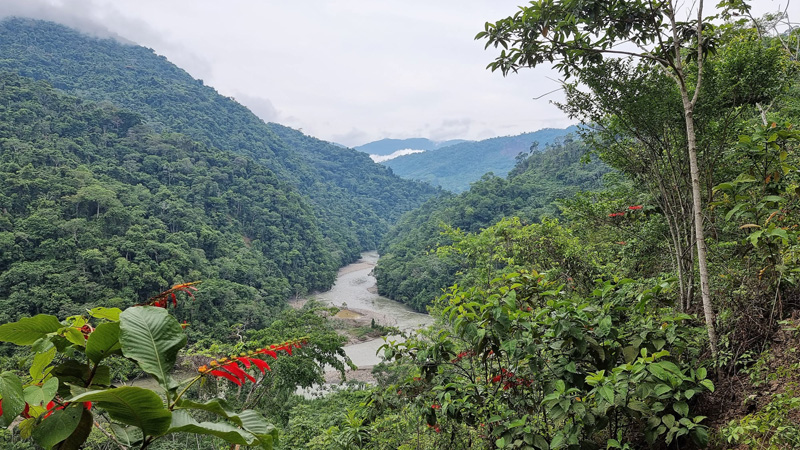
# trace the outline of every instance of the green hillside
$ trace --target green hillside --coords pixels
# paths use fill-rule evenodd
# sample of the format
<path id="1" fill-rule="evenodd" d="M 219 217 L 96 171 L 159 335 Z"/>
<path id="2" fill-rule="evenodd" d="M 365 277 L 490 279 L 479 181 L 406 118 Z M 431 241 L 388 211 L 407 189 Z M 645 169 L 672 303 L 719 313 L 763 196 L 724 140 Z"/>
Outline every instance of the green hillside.
<path id="1" fill-rule="evenodd" d="M 568 137 L 557 139 L 542 152 L 535 152 L 520 160 L 507 179 L 489 175 L 472 184 L 469 190 L 460 194 L 432 199 L 420 208 L 405 215 L 392 230 L 380 249 L 382 256 L 375 271 L 380 293 L 424 311 L 426 306 L 456 281 L 455 274 L 460 267 L 436 256 L 435 248 L 451 244 L 449 236 L 441 233 L 446 226 L 469 232 L 477 232 L 494 224 L 501 219 L 515 216 L 527 223 L 537 222 L 544 217 L 554 217 L 559 214 L 554 200 L 571 197 L 581 190 L 600 189 L 602 177 L 609 169 L 605 164 L 595 161 L 585 165 L 581 160 L 587 151 L 583 143 Z"/>
<path id="2" fill-rule="evenodd" d="M 252 328 L 262 324 L 270 309 L 293 293 L 326 288 L 332 284 L 337 265 L 329 253 L 309 203 L 275 173 L 248 157 L 215 149 L 177 133 L 154 133 L 137 114 L 63 95 L 45 84 L 11 74 L 0 75 L 0 293 L 2 322 L 37 313 L 78 314 L 90 306 L 126 306 L 140 301 L 174 283 L 204 279 L 202 299 L 188 313 L 201 330 L 211 328 L 222 330 L 237 322 Z"/>
<path id="3" fill-rule="evenodd" d="M 576 130 L 576 126 L 565 129 L 546 129 L 514 136 L 498 137 L 475 142 L 464 142 L 425 152 L 401 156 L 381 163 L 392 169 L 394 173 L 404 178 L 423 181 L 456 193 L 468 190 L 471 183 L 477 181 L 487 172 L 504 178 L 514 166 L 520 153 L 529 153 L 533 144 L 537 143 L 542 148 L 556 139 Z"/>
<path id="4" fill-rule="evenodd" d="M 393 217 L 420 203 L 435 193 L 430 187 L 401 180 L 354 151 L 308 138 L 279 126 L 266 124 L 234 99 L 222 96 L 151 50 L 143 47 L 123 44 L 114 40 L 94 38 L 54 23 L 17 18 L 0 21 L 0 69 L 47 81 L 57 88 L 83 98 L 110 103 L 137 113 L 157 132 L 172 131 L 184 134 L 207 145 L 245 155 L 265 165 L 309 198 L 329 250 L 341 264 L 354 260 L 362 250 L 374 248 Z M 357 181 L 366 178 L 378 184 L 384 193 L 379 200 L 364 202 L 366 187 Z"/>

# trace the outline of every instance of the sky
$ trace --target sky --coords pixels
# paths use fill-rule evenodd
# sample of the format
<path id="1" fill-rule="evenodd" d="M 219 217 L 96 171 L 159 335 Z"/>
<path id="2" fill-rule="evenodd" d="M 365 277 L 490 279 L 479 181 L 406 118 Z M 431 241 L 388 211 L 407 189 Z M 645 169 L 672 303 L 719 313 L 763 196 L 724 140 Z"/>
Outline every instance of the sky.
<path id="1" fill-rule="evenodd" d="M 112 36 L 151 48 L 225 96 L 232 96 L 266 121 L 281 123 L 321 139 L 353 147 L 383 138 L 478 139 L 524 133 L 550 127 L 565 128 L 573 122 L 552 103 L 563 99 L 561 92 L 534 99 L 558 88 L 557 73 L 544 66 L 504 77 L 485 68 L 497 52 L 473 38 L 487 23 L 512 15 L 524 0 L 79 0 L 0 0 L 0 15 L 19 15 L 56 21 L 102 36 Z M 786 0 L 753 0 L 757 11 L 770 11 L 786 4 Z"/>

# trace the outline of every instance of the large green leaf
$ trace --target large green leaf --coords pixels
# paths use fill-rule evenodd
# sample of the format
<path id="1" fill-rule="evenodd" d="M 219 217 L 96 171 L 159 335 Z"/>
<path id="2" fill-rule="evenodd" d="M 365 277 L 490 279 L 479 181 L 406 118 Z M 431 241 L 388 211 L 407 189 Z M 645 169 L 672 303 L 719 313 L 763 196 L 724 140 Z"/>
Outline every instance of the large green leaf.
<path id="1" fill-rule="evenodd" d="M 191 409 L 207 411 L 217 414 L 230 420 L 252 434 L 259 438 L 263 447 L 269 442 L 271 449 L 271 444 L 277 437 L 277 429 L 271 424 L 259 413 L 253 410 L 245 410 L 238 413 L 231 410 L 223 399 L 215 398 L 203 403 L 186 400 L 180 400 L 176 406 L 180 409 Z"/>
<path id="2" fill-rule="evenodd" d="M 33 430 L 32 437 L 38 444 L 46 449 L 48 449 L 70 437 L 79 425 L 84 409 L 82 405 L 75 405 L 61 410 L 56 410 L 49 417 L 45 419 Z"/>
<path id="3" fill-rule="evenodd" d="M 27 403 L 32 406 L 42 406 L 53 399 L 55 397 L 58 387 L 58 379 L 52 377 L 41 386 L 33 385 L 29 386 L 24 389 L 24 398 Z"/>
<path id="4" fill-rule="evenodd" d="M 91 433 L 93 425 L 93 417 L 90 411 L 85 408 L 80 408 L 82 411 L 81 417 L 78 425 L 70 436 L 65 440 L 61 444 L 58 448 L 58 450 L 77 450 L 81 449 Z"/>
<path id="5" fill-rule="evenodd" d="M 178 321 L 162 308 L 144 306 L 129 308 L 120 315 L 121 340 L 123 355 L 136 361 L 143 370 L 152 376 L 167 390 L 177 387 L 177 383 L 171 378 L 170 373 L 175 364 L 178 352 L 186 343 L 186 337 Z"/>
<path id="6" fill-rule="evenodd" d="M 140 428 L 146 435 L 159 436 L 164 434 L 169 429 L 172 416 L 171 412 L 165 408 L 163 401 L 156 393 L 150 390 L 136 387 L 121 387 L 102 391 L 92 391 L 73 397 L 69 402 L 84 402 L 89 401 L 96 402 L 99 407 L 107 411 L 111 418 L 122 423 Z"/>
<path id="7" fill-rule="evenodd" d="M 0 325 L 0 341 L 10 342 L 19 345 L 31 345 L 39 339 L 62 328 L 62 325 L 55 316 L 41 314 L 33 317 L 26 317 L 17 322 Z"/>
<path id="8" fill-rule="evenodd" d="M 0 376 L 0 395 L 2 398 L 2 422 L 4 426 L 8 425 L 24 410 L 25 404 L 23 389 L 21 381 L 16 375 L 11 372 L 3 372 Z"/>
<path id="9" fill-rule="evenodd" d="M 90 334 L 86 344 L 86 355 L 93 363 L 98 363 L 104 358 L 112 354 L 121 348 L 120 339 L 120 325 L 118 322 L 102 323 Z"/>
<path id="10" fill-rule="evenodd" d="M 191 417 L 187 411 L 180 410 L 173 413 L 172 425 L 167 433 L 184 432 L 216 436 L 230 443 L 244 445 L 252 445 L 258 442 L 258 438 L 252 434 L 244 430 L 227 423 L 201 422 L 197 422 Z"/>

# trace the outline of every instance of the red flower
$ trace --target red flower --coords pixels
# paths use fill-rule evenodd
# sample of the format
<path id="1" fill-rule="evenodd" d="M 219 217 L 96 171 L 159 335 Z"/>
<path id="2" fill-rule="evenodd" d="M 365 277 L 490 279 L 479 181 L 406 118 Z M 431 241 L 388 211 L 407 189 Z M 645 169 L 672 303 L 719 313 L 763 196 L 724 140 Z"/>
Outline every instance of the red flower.
<path id="1" fill-rule="evenodd" d="M 224 378 L 240 386 L 247 380 L 257 384 L 257 380 L 249 373 L 244 370 L 256 367 L 263 374 L 271 370 L 270 366 L 257 356 L 265 354 L 271 356 L 276 360 L 278 356 L 276 351 L 265 348 L 228 357 L 224 357 L 211 361 L 206 365 L 201 366 L 197 369 L 201 376 L 208 374 L 220 378 Z M 277 346 L 275 344 L 269 347 L 277 350 L 284 350 L 291 355 L 291 348 L 300 348 L 308 342 L 304 339 L 300 340 L 287 342 Z"/>
<path id="2" fill-rule="evenodd" d="M 431 405 L 431 408 L 434 409 L 440 409 L 442 405 L 436 404 L 435 403 Z"/>
<path id="3" fill-rule="evenodd" d="M 637 205 L 635 206 L 629 206 L 628 209 L 631 210 L 640 210 L 644 207 L 641 205 Z"/>
<path id="4" fill-rule="evenodd" d="M 197 288 L 193 286 L 201 282 L 198 281 L 179 284 L 173 286 L 169 289 L 151 298 L 146 302 L 136 306 L 144 306 L 144 305 L 167 308 L 170 302 L 172 303 L 173 307 L 177 307 L 177 301 L 176 292 L 183 292 L 189 296 L 194 300 L 193 291 L 197 291 Z"/>

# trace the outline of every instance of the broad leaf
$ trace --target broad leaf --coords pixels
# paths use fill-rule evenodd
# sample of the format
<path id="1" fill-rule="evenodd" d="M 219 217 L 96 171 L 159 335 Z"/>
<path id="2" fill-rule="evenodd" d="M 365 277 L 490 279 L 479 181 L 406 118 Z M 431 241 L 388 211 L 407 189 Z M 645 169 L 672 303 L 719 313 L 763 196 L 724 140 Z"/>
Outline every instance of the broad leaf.
<path id="1" fill-rule="evenodd" d="M 90 310 L 89 313 L 92 317 L 114 321 L 119 321 L 119 317 L 122 311 L 118 308 L 113 308 L 97 307 Z"/>
<path id="2" fill-rule="evenodd" d="M 158 436 L 162 435 L 169 429 L 172 415 L 170 411 L 166 409 L 162 400 L 156 393 L 150 390 L 136 387 L 120 387 L 102 391 L 92 391 L 74 397 L 68 402 L 84 402 L 89 401 L 96 402 L 99 407 L 107 411 L 111 418 L 122 423 L 138 427 L 147 435 Z"/>
<path id="3" fill-rule="evenodd" d="M 54 398 L 58 388 L 58 378 L 51 378 L 41 386 L 42 387 L 34 385 L 26 387 L 23 392 L 25 401 L 30 405 L 41 406 L 49 402 Z"/>
<path id="4" fill-rule="evenodd" d="M 120 315 L 120 340 L 124 356 L 135 360 L 142 369 L 153 377 L 167 390 L 177 387 L 177 383 L 171 378 L 170 373 L 175 364 L 178 352 L 186 343 L 186 337 L 178 321 L 162 308 L 144 306 L 129 308 Z"/>
<path id="5" fill-rule="evenodd" d="M 55 316 L 41 314 L 28 318 L 23 318 L 17 322 L 0 325 L 0 341 L 10 342 L 19 345 L 31 345 L 39 339 L 62 328 L 62 325 Z"/>
<path id="6" fill-rule="evenodd" d="M 90 334 L 86 344 L 86 355 L 93 363 L 98 363 L 104 358 L 112 354 L 120 349 L 121 345 L 119 340 L 120 336 L 120 326 L 118 322 L 102 323 Z"/>
<path id="7" fill-rule="evenodd" d="M 2 396 L 2 422 L 4 426 L 9 425 L 24 410 L 25 404 L 23 389 L 21 381 L 16 375 L 11 372 L 3 372 L 0 376 L 0 396 Z"/>
<path id="8" fill-rule="evenodd" d="M 216 398 L 203 403 L 186 400 L 180 400 L 177 405 L 177 409 L 191 409 L 207 411 L 217 414 L 228 419 L 254 435 L 260 439 L 263 445 L 264 442 L 272 442 L 277 436 L 277 431 L 274 426 L 267 421 L 261 414 L 253 410 L 245 410 L 238 413 L 231 410 L 223 399 Z"/>
<path id="9" fill-rule="evenodd" d="M 48 449 L 70 437 L 79 425 L 84 409 L 82 405 L 76 405 L 60 410 L 56 410 L 47 418 L 42 420 L 40 424 L 33 430 L 32 437 L 38 444 L 46 449 Z"/>
<path id="10" fill-rule="evenodd" d="M 29 372 L 34 382 L 44 379 L 52 370 L 52 367 L 48 368 L 48 365 L 54 360 L 56 353 L 56 349 L 51 343 L 48 350 L 35 353 Z"/>
<path id="11" fill-rule="evenodd" d="M 111 383 L 109 366 L 103 365 L 98 366 L 93 372 L 89 364 L 70 359 L 55 367 L 51 373 L 56 376 L 63 382 L 82 387 L 103 386 L 109 386 Z"/>
<path id="12" fill-rule="evenodd" d="M 58 448 L 58 450 L 78 450 L 84 447 L 86 441 L 92 430 L 93 424 L 93 417 L 90 411 L 85 408 L 80 408 L 82 411 L 81 417 L 78 425 L 70 436 L 65 440 L 62 443 Z"/>
<path id="13" fill-rule="evenodd" d="M 213 435 L 233 444 L 248 445 L 252 445 L 258 441 L 258 438 L 249 432 L 226 423 L 200 422 L 195 421 L 186 411 L 175 411 L 173 415 L 172 425 L 167 433 L 184 432 L 207 435 Z"/>

